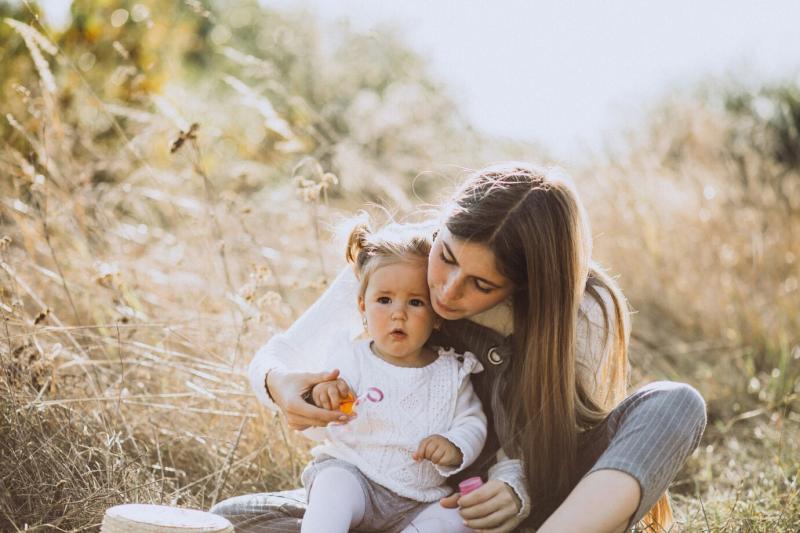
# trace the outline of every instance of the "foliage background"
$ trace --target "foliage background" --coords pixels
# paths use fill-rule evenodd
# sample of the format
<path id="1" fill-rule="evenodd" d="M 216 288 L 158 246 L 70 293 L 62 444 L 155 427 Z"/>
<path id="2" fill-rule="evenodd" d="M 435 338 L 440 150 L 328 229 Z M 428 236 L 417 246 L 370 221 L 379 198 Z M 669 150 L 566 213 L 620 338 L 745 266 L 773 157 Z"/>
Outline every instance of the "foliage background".
<path id="1" fill-rule="evenodd" d="M 97 530 L 106 506 L 131 500 L 206 508 L 229 495 L 293 487 L 306 458 L 307 444 L 257 405 L 242 372 L 257 347 L 292 321 L 323 289 L 341 264 L 340 250 L 330 235 L 338 219 L 372 201 L 402 219 L 419 206 L 441 201 L 468 169 L 503 159 L 551 160 L 540 147 L 486 137 L 469 124 L 443 86 L 390 28 L 363 36 L 345 26 L 323 27 L 311 14 L 272 12 L 254 2 L 74 0 L 70 26 L 57 30 L 41 25 L 36 4 L 0 2 L 0 134 L 0 311 L 4 317 L 0 356 L 0 530 Z M 717 78 L 665 98 L 626 133 L 626 146 L 570 169 L 592 214 L 596 257 L 618 276 L 634 310 L 633 388 L 655 378 L 692 382 L 708 400 L 709 426 L 702 443 L 671 488 L 680 531 L 796 531 L 800 526 L 797 481 L 799 458 L 800 292 L 800 88 L 794 80 L 747 87 Z"/>

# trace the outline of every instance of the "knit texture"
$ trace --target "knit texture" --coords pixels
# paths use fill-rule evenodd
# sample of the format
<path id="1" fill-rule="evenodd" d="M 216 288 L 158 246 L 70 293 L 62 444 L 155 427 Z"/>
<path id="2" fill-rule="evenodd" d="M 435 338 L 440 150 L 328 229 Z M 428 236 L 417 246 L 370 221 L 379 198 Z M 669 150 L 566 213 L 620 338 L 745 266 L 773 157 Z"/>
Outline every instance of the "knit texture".
<path id="1" fill-rule="evenodd" d="M 402 496 L 425 502 L 433 501 L 450 493 L 451 489 L 445 485 L 446 478 L 472 463 L 481 451 L 487 435 L 486 420 L 469 378 L 471 373 L 481 371 L 482 367 L 473 353 L 458 354 L 453 350 L 440 349 L 438 358 L 423 368 L 398 367 L 383 360 L 371 352 L 368 340 L 342 342 L 333 348 L 326 363 L 340 369 L 340 374 L 359 397 L 373 387 L 382 390 L 384 397 L 379 403 L 365 400 L 356 406 L 357 417 L 348 424 L 308 429 L 303 433 L 314 439 L 324 438 L 324 442 L 311 451 L 314 456 L 326 455 L 344 460 L 358 467 L 367 477 Z M 423 439 L 434 434 L 442 435 L 459 448 L 463 456 L 462 464 L 453 467 L 442 467 L 425 460 L 417 462 L 411 457 Z"/>

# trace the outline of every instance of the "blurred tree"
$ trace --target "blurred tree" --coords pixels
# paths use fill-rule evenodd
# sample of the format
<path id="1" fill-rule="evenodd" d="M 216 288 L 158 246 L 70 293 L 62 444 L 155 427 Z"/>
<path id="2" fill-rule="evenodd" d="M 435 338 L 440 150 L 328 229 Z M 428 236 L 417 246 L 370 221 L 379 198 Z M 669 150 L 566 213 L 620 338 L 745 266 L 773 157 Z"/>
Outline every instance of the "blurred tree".
<path id="1" fill-rule="evenodd" d="M 57 59 L 51 61 L 57 85 L 61 118 L 112 150 L 126 141 L 119 133 L 128 129 L 131 114 L 118 108 L 164 112 L 164 102 L 201 119 L 201 136 L 213 129 L 236 145 L 216 154 L 218 160 L 244 159 L 268 165 L 275 177 L 290 175 L 295 164 L 308 157 L 341 177 L 340 188 L 362 193 L 361 199 L 384 200 L 407 208 L 409 192 L 427 198 L 442 181 L 415 179 L 419 172 L 448 162 L 461 165 L 480 164 L 486 150 L 496 159 L 499 147 L 473 130 L 441 83 L 430 74 L 426 62 L 388 28 L 366 34 L 358 34 L 345 24 L 331 27 L 319 25 L 312 14 L 305 12 L 282 13 L 266 8 L 254 0 L 189 0 L 166 2 L 151 0 L 74 0 L 69 25 L 59 33 L 40 27 L 26 8 L 19 7 L 10 15 L 40 30 L 58 45 Z M 16 107 L 13 84 L 29 87 L 36 97 L 36 72 L 20 38 L 4 27 L 10 43 L 0 63 L 6 74 L 1 82 L 7 105 Z M 105 104 L 117 105 L 113 122 Z"/>
<path id="2" fill-rule="evenodd" d="M 775 208 L 794 213 L 800 213 L 800 87 L 791 82 L 766 85 L 757 89 L 731 88 L 723 96 L 726 109 L 731 120 L 724 150 L 735 163 L 736 173 L 740 187 L 738 202 L 768 208 Z"/>

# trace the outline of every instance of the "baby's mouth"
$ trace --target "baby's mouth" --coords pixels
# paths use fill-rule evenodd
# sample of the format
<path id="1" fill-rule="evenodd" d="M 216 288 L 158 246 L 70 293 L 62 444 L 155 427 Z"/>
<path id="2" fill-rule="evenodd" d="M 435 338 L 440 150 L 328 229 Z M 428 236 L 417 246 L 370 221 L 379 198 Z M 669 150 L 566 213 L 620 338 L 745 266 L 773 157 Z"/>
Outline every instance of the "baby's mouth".
<path id="1" fill-rule="evenodd" d="M 392 338 L 399 339 L 405 338 L 407 335 L 402 329 L 398 328 L 396 328 L 389 333 Z"/>

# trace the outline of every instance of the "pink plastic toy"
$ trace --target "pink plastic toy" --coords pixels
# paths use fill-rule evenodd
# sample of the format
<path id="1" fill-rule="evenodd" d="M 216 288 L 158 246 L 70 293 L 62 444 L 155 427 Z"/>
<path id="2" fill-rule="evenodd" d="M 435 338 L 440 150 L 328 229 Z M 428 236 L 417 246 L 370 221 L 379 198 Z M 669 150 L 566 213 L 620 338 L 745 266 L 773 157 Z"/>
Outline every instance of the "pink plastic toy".
<path id="1" fill-rule="evenodd" d="M 482 479 L 478 476 L 463 480 L 459 484 L 459 491 L 462 497 L 463 496 L 477 489 L 483 485 Z"/>

